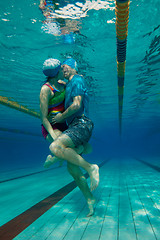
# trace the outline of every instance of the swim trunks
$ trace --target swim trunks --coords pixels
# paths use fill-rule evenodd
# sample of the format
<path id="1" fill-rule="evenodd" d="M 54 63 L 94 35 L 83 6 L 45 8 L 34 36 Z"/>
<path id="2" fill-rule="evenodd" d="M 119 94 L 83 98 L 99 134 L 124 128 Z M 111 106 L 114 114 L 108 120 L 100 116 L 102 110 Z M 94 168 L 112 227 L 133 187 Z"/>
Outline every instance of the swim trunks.
<path id="1" fill-rule="evenodd" d="M 72 121 L 68 127 L 69 128 L 62 133 L 70 137 L 73 142 L 75 146 L 76 147 L 80 145 L 86 144 L 89 140 L 92 134 L 92 132 L 94 125 L 92 121 L 88 118 L 83 115 L 84 116 L 78 117 L 77 117 Z"/>

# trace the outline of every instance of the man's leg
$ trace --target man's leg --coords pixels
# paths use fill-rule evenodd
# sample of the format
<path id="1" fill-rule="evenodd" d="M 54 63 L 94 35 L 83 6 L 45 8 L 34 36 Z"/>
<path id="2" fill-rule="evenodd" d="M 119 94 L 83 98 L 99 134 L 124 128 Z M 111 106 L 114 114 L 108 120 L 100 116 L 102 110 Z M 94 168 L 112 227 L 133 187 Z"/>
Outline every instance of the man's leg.
<path id="1" fill-rule="evenodd" d="M 89 188 L 85 177 L 82 172 L 80 168 L 77 166 L 68 162 L 67 165 L 68 170 L 70 174 L 71 174 L 75 181 L 78 187 L 79 187 L 83 194 L 87 202 L 89 210 L 88 217 L 93 215 L 94 213 L 94 205 L 96 201 Z"/>
<path id="2" fill-rule="evenodd" d="M 65 160 L 61 159 L 60 159 L 54 156 L 50 155 L 48 155 L 45 161 L 44 166 L 45 168 L 49 168 L 49 167 L 57 162 L 59 162 L 59 163 L 60 168 L 63 164 L 63 161 Z M 89 153 L 88 150 L 90 148 L 86 147 L 89 145 L 86 144 L 85 146 L 81 145 L 76 148 L 73 149 L 78 153 L 76 154 L 80 154 L 84 151 L 85 154 Z M 49 133 L 46 138 L 46 140 L 50 143 L 52 143 L 54 141 L 52 137 L 51 137 Z M 62 132 L 57 129 L 53 131 L 55 131 L 57 135 L 57 136 L 61 134 Z M 85 148 L 85 152 L 84 150 Z"/>
<path id="3" fill-rule="evenodd" d="M 88 173 L 90 177 L 91 183 L 91 191 L 95 190 L 97 187 L 99 183 L 99 168 L 97 165 L 93 164 L 91 164 L 86 161 L 72 149 L 70 149 L 75 147 L 73 142 L 70 137 L 64 134 L 62 134 L 52 143 L 51 143 L 50 147 L 49 147 L 52 154 L 61 159 L 63 159 L 77 166 L 79 166 L 85 169 Z"/>

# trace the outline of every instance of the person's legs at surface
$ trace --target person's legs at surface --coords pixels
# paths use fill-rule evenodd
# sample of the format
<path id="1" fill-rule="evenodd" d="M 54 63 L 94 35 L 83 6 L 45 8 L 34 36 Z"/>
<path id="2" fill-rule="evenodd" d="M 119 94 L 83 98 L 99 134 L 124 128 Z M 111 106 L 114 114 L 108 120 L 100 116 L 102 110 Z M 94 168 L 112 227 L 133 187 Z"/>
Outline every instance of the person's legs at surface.
<path id="1" fill-rule="evenodd" d="M 49 147 L 52 154 L 61 159 L 63 159 L 77 166 L 79 166 L 85 169 L 88 173 L 90 177 L 91 185 L 90 187 L 92 191 L 96 189 L 99 183 L 99 167 L 95 164 L 91 164 L 86 161 L 81 157 L 83 156 L 78 155 L 73 148 L 75 147 L 75 146 L 71 138 L 65 134 L 61 134 L 53 143 L 51 143 L 50 147 Z"/>
<path id="2" fill-rule="evenodd" d="M 86 179 L 81 170 L 79 167 L 73 164 L 68 162 L 67 165 L 68 170 L 70 174 L 71 174 L 75 181 L 78 187 L 79 187 L 83 194 L 87 202 L 89 210 L 89 212 L 87 216 L 88 217 L 93 215 L 94 213 L 94 207 L 96 200 L 90 190 L 87 183 Z"/>

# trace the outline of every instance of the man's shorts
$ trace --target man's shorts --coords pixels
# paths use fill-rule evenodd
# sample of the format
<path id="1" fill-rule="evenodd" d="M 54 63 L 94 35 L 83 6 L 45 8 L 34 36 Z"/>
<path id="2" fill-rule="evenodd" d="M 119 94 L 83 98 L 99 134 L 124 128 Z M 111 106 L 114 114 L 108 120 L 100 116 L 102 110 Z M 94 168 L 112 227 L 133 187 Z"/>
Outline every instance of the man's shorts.
<path id="1" fill-rule="evenodd" d="M 92 134 L 92 132 L 94 125 L 92 121 L 88 118 L 84 116 L 80 116 L 82 117 L 77 117 L 72 121 L 68 127 L 69 128 L 62 133 L 70 137 L 73 142 L 75 146 L 76 147 L 80 145 L 83 145 L 88 142 Z"/>
<path id="2" fill-rule="evenodd" d="M 61 132 L 65 131 L 68 127 L 67 127 L 66 123 L 57 123 L 55 124 L 51 124 L 51 125 L 53 129 L 53 130 L 57 129 L 61 131 Z M 42 129 L 41 127 L 43 137 L 46 139 L 46 138 L 49 133 L 48 132 L 43 125 L 44 124 L 41 125 Z"/>

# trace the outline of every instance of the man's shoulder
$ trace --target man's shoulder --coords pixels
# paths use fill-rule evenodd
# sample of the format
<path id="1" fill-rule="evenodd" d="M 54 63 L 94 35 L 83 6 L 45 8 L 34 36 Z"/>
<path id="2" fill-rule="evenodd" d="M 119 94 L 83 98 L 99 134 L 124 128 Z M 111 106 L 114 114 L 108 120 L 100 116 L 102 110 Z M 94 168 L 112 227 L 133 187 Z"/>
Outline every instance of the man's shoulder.
<path id="1" fill-rule="evenodd" d="M 83 80 L 84 80 L 83 76 L 78 74 L 74 75 L 73 79 L 75 79 L 78 80 L 76 79 Z"/>
<path id="2" fill-rule="evenodd" d="M 72 83 L 75 84 L 80 83 L 84 83 L 85 81 L 84 77 L 81 75 L 75 74 L 77 75 L 74 75 L 73 79 L 72 77 Z"/>

